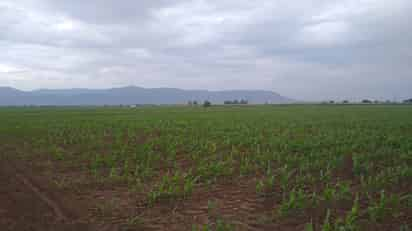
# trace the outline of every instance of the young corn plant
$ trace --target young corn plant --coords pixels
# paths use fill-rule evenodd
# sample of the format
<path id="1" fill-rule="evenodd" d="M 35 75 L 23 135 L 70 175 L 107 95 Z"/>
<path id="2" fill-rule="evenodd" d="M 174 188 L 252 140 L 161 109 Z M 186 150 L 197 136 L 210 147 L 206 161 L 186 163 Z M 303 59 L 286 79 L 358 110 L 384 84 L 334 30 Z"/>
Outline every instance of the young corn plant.
<path id="1" fill-rule="evenodd" d="M 331 217 L 330 211 L 328 208 L 326 216 L 323 223 L 322 228 L 321 230 L 324 231 L 334 231 L 333 228 L 333 226 L 330 220 L 331 220 L 330 215 Z"/>
<path id="2" fill-rule="evenodd" d="M 216 181 L 217 177 L 230 175 L 233 171 L 234 170 L 232 165 L 231 162 L 225 161 L 216 161 L 218 162 L 201 163 L 197 171 L 198 176 L 199 174 L 199 179 L 202 181 Z"/>
<path id="3" fill-rule="evenodd" d="M 149 204 L 152 204 L 161 199 L 168 199 L 177 198 L 182 193 L 180 187 L 181 183 L 180 174 L 179 176 L 178 173 L 174 175 L 166 175 L 162 177 L 161 181 L 153 190 L 149 192 L 148 196 L 148 200 Z"/>
<path id="4" fill-rule="evenodd" d="M 192 230 L 201 231 L 234 231 L 235 229 L 234 225 L 228 222 L 219 215 L 216 201 L 213 201 L 209 200 L 207 205 L 208 211 L 208 217 L 209 223 L 204 225 L 196 226 L 192 226 Z"/>
<path id="5" fill-rule="evenodd" d="M 64 160 L 65 156 L 64 158 L 64 151 L 61 147 L 55 146 L 53 146 L 52 151 L 53 158 L 57 160 Z"/>
<path id="6" fill-rule="evenodd" d="M 109 178 L 114 179 L 118 179 L 120 178 L 120 174 L 118 168 L 114 166 L 112 167 L 111 167 L 110 171 Z"/>
<path id="7" fill-rule="evenodd" d="M 320 182 L 330 182 L 331 180 L 331 170 L 328 166 L 326 169 L 321 169 L 319 173 L 319 176 Z"/>
<path id="8" fill-rule="evenodd" d="M 339 201 L 346 201 L 351 200 L 352 196 L 350 189 L 349 183 L 339 182 L 334 186 L 329 184 L 327 184 L 321 195 L 323 200 L 328 202 Z"/>
<path id="9" fill-rule="evenodd" d="M 389 197 L 386 195 L 384 190 L 382 190 L 380 194 L 380 199 L 376 202 L 372 202 L 372 204 L 368 207 L 367 211 L 370 218 L 373 222 L 381 222 L 385 217 L 394 216 L 398 216 L 399 214 L 398 207 L 399 209 L 401 199 L 399 196 L 395 195 L 389 196 Z"/>
<path id="10" fill-rule="evenodd" d="M 302 189 L 298 190 L 294 189 L 287 195 L 289 196 L 284 196 L 283 200 L 282 201 L 278 210 L 278 214 L 282 217 L 284 217 L 293 214 L 299 213 L 310 206 L 309 202 L 310 202 L 309 198 Z"/>
<path id="11" fill-rule="evenodd" d="M 344 219 L 338 219 L 335 221 L 334 230 L 339 231 L 356 231 L 360 228 L 357 225 L 358 220 L 360 215 L 359 198 L 358 195 L 355 200 L 351 210 L 349 211 Z"/>
<path id="12" fill-rule="evenodd" d="M 148 196 L 148 200 L 149 204 L 152 204 L 159 200 L 164 199 L 174 199 L 183 198 L 188 196 L 192 193 L 194 185 L 197 181 L 197 178 L 193 178 L 192 176 L 180 173 L 181 172 L 177 172 L 173 175 L 166 175 L 162 177 L 161 181 L 153 190 L 149 192 Z"/>
<path id="13" fill-rule="evenodd" d="M 252 159 L 249 157 L 245 157 L 244 159 L 243 157 L 240 163 L 240 174 L 243 175 L 247 175 L 254 172 L 256 168 L 254 164 Z"/>
<path id="14" fill-rule="evenodd" d="M 294 171 L 293 170 L 289 170 L 287 165 L 286 165 L 279 169 L 279 180 L 282 191 L 283 192 L 287 192 L 288 189 L 291 182 L 290 183 L 290 179 L 294 173 Z"/>
<path id="15" fill-rule="evenodd" d="M 275 181 L 275 176 L 273 175 L 272 175 L 265 177 L 265 178 L 258 181 L 256 185 L 256 191 L 259 195 L 266 196 L 272 194 L 273 194 L 275 187 L 274 189 Z"/>
<path id="16" fill-rule="evenodd" d="M 335 201 L 336 199 L 336 189 L 329 184 L 328 183 L 323 191 L 322 196 L 322 198 L 323 200 L 328 202 Z"/>
<path id="17" fill-rule="evenodd" d="M 350 200 L 352 199 L 352 195 L 351 191 L 350 184 L 349 182 L 345 182 L 339 181 L 336 185 L 336 196 L 338 200 Z"/>

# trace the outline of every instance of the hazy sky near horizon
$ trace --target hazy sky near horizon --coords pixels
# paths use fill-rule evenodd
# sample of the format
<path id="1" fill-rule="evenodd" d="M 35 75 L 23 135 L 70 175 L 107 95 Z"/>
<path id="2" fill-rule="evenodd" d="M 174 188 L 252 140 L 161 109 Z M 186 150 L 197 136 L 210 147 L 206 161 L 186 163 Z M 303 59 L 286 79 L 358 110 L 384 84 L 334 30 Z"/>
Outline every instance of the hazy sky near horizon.
<path id="1" fill-rule="evenodd" d="M 48 0 L 0 0 L 0 86 L 9 86 L 26 90 L 41 88 L 106 88 L 133 85 L 144 87 L 165 87 L 218 90 L 231 89 L 256 89 L 271 90 L 292 98 L 304 100 L 349 99 L 373 98 L 378 99 L 400 99 L 412 97 L 412 0 L 284 0 L 196 0 L 192 1 L 174 0 L 73 0 L 68 1 Z"/>

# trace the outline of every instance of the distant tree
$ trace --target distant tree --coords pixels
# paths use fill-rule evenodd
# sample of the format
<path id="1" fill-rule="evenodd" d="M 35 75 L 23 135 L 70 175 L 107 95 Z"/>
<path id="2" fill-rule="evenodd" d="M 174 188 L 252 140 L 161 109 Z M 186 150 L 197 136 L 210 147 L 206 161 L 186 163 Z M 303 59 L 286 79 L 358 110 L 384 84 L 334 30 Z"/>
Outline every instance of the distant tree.
<path id="1" fill-rule="evenodd" d="M 198 105 L 198 102 L 196 100 L 191 103 L 195 106 Z"/>
<path id="2" fill-rule="evenodd" d="M 248 101 L 244 99 L 243 98 L 240 102 L 240 104 L 248 104 Z"/>
<path id="3" fill-rule="evenodd" d="M 331 101 L 330 99 L 329 104 L 334 104 L 336 102 L 332 100 Z"/>
<path id="4" fill-rule="evenodd" d="M 234 104 L 232 105 L 244 104 L 248 104 L 248 101 L 244 99 L 241 99 L 240 101 L 236 99 L 237 100 L 230 101 L 232 100 L 225 100 L 224 103 L 226 105 L 230 105 Z"/>
<path id="5" fill-rule="evenodd" d="M 403 103 L 410 104 L 412 103 L 412 98 L 410 99 L 404 100 Z"/>
<path id="6" fill-rule="evenodd" d="M 362 103 L 367 104 L 373 103 L 371 102 L 373 101 L 366 99 L 362 100 Z"/>
<path id="7" fill-rule="evenodd" d="M 376 104 L 379 104 L 381 102 L 378 100 L 374 100 L 375 105 Z"/>
<path id="8" fill-rule="evenodd" d="M 349 102 L 348 100 L 345 100 L 341 103 L 346 104 L 350 103 Z"/>
<path id="9" fill-rule="evenodd" d="M 203 107 L 210 107 L 212 105 L 210 101 L 206 100 L 205 102 L 204 100 Z"/>

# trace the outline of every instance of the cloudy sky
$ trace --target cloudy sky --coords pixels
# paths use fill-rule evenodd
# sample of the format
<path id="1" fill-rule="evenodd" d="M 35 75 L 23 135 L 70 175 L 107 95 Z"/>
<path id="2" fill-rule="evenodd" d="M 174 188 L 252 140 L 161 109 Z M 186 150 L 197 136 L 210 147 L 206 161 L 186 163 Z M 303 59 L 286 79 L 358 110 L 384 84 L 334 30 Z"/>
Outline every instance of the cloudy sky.
<path id="1" fill-rule="evenodd" d="M 292 98 L 310 100 L 375 98 L 380 99 L 399 99 L 412 97 L 412 1 L 408 0 L 225 0 L 69 0 L 0 0 L 0 86 L 10 86 L 25 90 L 41 88 L 104 88 L 131 85 L 146 87 L 173 87 L 187 89 L 258 89 L 271 90 Z"/>

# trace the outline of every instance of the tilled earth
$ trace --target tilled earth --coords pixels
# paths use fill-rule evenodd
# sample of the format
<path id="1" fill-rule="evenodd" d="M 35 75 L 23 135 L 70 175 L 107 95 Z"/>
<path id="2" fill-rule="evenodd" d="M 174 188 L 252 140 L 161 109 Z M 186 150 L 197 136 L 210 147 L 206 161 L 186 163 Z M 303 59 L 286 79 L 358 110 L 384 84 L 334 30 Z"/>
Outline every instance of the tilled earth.
<path id="1" fill-rule="evenodd" d="M 304 230 L 307 221 L 297 216 L 290 217 L 284 221 L 274 221 L 271 212 L 277 207 L 279 202 L 275 197 L 263 198 L 256 195 L 254 187 L 256 183 L 255 178 L 248 178 L 217 183 L 210 187 L 199 186 L 190 198 L 173 202 L 164 201 L 151 206 L 141 204 L 143 196 L 136 192 L 131 192 L 123 186 L 107 185 L 86 185 L 74 187 L 60 188 L 51 183 L 55 180 L 69 176 L 72 181 L 84 179 L 77 169 L 66 169 L 62 166 L 54 167 L 47 175 L 41 170 L 36 167 L 35 161 L 22 161 L 0 158 L 0 231 L 81 231 L 85 230 L 96 231 L 165 230 L 193 230 L 193 224 L 208 224 L 221 214 L 236 226 L 236 230 L 284 230 L 289 231 Z M 362 230 L 399 230 L 399 220 L 410 225 L 410 211 L 405 211 L 404 215 L 396 220 L 386 221 L 386 225 L 373 227 L 369 225 L 362 225 Z M 323 210 L 319 209 L 315 211 L 309 211 L 315 217 L 319 217 L 318 223 L 322 222 Z M 209 201 L 213 201 L 217 210 L 210 208 Z M 320 215 L 315 215 L 320 211 Z"/>
<path id="2" fill-rule="evenodd" d="M 62 200 L 56 199 L 58 192 L 52 192 L 47 190 L 46 185 L 34 179 L 29 172 L 16 168 L 15 164 L 0 158 L 0 230 L 5 231 L 36 231 L 61 230 L 65 231 L 100 230 L 113 230 L 112 227 L 101 225 L 94 225 L 80 220 L 80 216 L 74 211 L 64 206 Z"/>
<path id="3" fill-rule="evenodd" d="M 29 164 L 19 161 L 2 159 L 0 162 L 0 231 L 50 231 L 59 230 L 68 231 L 97 230 L 101 231 L 134 230 L 192 230 L 192 223 L 207 223 L 209 218 L 208 202 L 206 198 L 213 197 L 216 202 L 222 209 L 221 213 L 241 218 L 238 225 L 239 230 L 294 230 L 303 228 L 294 225 L 281 228 L 276 225 L 267 226 L 260 223 L 257 218 L 259 213 L 265 210 L 264 205 L 273 206 L 273 201 L 261 201 L 261 199 L 251 195 L 255 194 L 246 188 L 250 183 L 246 182 L 239 184 L 226 184 L 206 189 L 202 189 L 189 200 L 173 204 L 167 203 L 160 203 L 154 207 L 135 209 L 133 213 L 137 213 L 144 221 L 144 225 L 139 227 L 129 227 L 116 220 L 127 212 L 126 207 L 133 207 L 134 202 L 128 203 L 121 208 L 119 213 L 101 217 L 101 212 L 97 213 L 92 208 L 103 202 L 115 197 L 127 198 L 129 195 L 121 195 L 115 192 L 104 194 L 105 190 L 98 190 L 91 192 L 86 189 L 82 192 L 64 191 L 54 187 L 50 183 L 50 178 L 46 178 L 32 169 Z M 57 178 L 59 173 L 55 172 Z M 113 216 L 113 219 L 108 218 Z"/>

